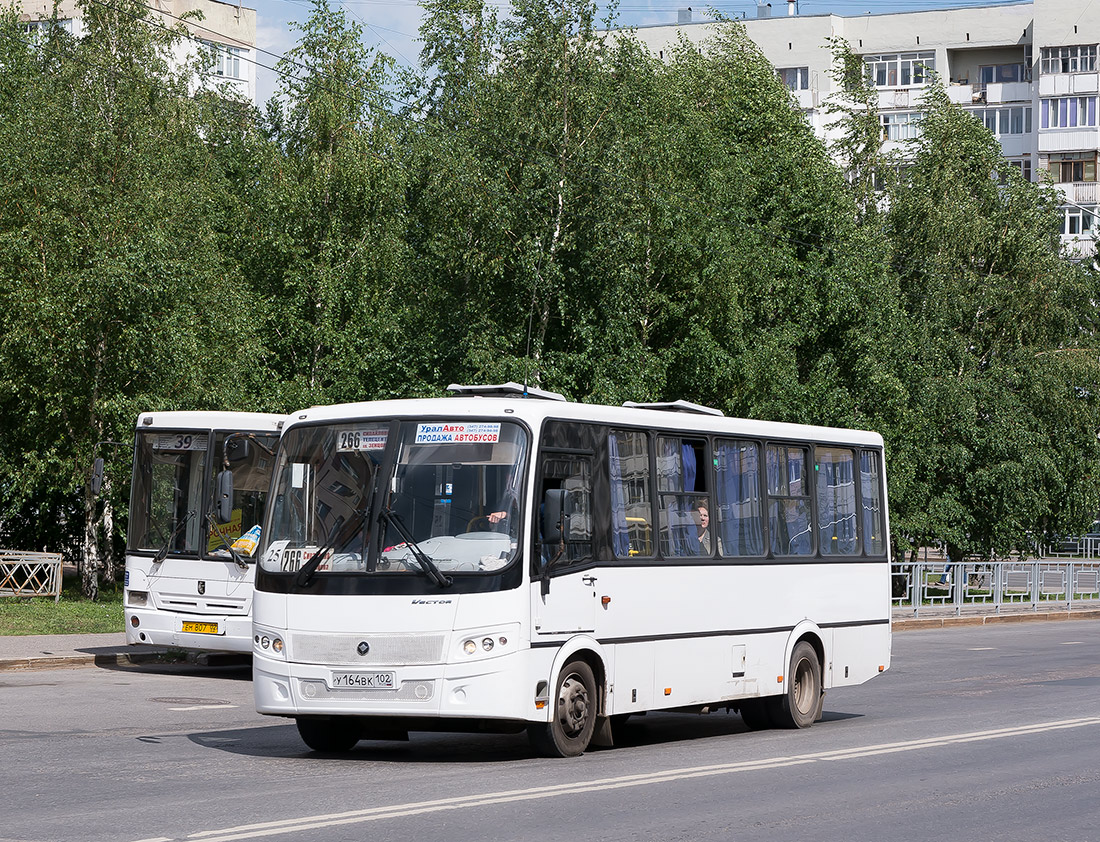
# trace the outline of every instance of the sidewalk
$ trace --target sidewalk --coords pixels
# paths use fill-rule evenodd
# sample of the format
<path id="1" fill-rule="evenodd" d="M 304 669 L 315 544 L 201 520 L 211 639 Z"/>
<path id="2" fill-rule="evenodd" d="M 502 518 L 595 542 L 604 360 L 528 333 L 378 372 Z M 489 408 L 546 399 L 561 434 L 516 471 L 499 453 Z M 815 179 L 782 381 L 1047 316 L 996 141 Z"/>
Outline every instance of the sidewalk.
<path id="1" fill-rule="evenodd" d="M 125 643 L 125 633 L 109 634 L 18 636 L 0 636 L 0 672 L 98 666 L 127 666 L 154 663 L 188 663 L 208 666 L 245 664 L 250 655 L 238 653 L 219 653 L 191 652 L 167 647 L 129 646 Z M 1100 619 L 1100 609 L 1078 609 L 1043 612 L 1030 611 L 1013 613 L 956 615 L 953 611 L 929 612 L 915 618 L 894 616 L 892 626 L 894 631 L 901 631 L 1014 623 Z"/>
<path id="2" fill-rule="evenodd" d="M 245 663 L 249 656 L 238 653 L 202 653 L 164 647 L 126 645 L 124 632 L 105 634 L 0 636 L 0 672 L 85 667 L 129 666 L 153 663 L 189 663 L 213 666 Z"/>

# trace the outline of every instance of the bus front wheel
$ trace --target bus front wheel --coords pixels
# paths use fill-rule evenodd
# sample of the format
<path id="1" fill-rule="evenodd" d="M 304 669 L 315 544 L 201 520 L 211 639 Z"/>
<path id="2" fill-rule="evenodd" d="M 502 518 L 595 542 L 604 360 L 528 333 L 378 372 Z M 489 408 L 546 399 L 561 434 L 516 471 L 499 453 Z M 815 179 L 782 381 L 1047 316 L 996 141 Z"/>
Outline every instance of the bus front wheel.
<path id="1" fill-rule="evenodd" d="M 531 742 L 539 753 L 551 757 L 569 757 L 581 755 L 588 746 L 593 734 L 597 712 L 596 706 L 597 696 L 594 676 L 591 668 L 585 661 L 577 660 L 567 664 L 559 674 L 553 699 L 554 705 L 549 722 L 528 725 L 528 734 Z"/>
<path id="2" fill-rule="evenodd" d="M 296 724 L 300 736 L 309 748 L 317 752 L 336 753 L 349 751 L 359 742 L 361 734 L 359 724 L 356 720 L 346 717 L 336 717 L 324 719 L 316 719 L 297 717 Z"/>
<path id="3" fill-rule="evenodd" d="M 816 652 L 811 644 L 802 640 L 793 648 L 786 692 L 778 696 L 769 697 L 771 721 L 779 727 L 792 728 L 807 728 L 820 717 L 822 698 L 822 670 Z"/>

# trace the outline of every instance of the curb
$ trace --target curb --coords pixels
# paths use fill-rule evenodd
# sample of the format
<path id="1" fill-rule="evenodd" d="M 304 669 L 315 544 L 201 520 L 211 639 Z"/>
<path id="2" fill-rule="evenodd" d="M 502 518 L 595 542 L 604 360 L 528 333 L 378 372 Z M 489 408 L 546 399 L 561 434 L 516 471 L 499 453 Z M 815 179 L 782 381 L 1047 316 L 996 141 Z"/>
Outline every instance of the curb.
<path id="1" fill-rule="evenodd" d="M 213 667 L 222 666 L 242 666 L 251 661 L 251 655 L 239 653 L 198 652 L 174 649 L 156 649 L 133 652 L 82 653 L 60 656 L 41 656 L 0 659 L 0 672 L 82 668 L 89 667 L 130 667 L 154 664 L 182 664 Z"/>
<path id="2" fill-rule="evenodd" d="M 968 627 L 1014 623 L 1028 623 L 1035 622 L 1100 619 L 1100 610 L 1094 609 L 1038 612 L 980 615 L 955 615 L 935 617 L 895 619 L 891 622 L 894 631 L 903 631 L 959 627 Z"/>

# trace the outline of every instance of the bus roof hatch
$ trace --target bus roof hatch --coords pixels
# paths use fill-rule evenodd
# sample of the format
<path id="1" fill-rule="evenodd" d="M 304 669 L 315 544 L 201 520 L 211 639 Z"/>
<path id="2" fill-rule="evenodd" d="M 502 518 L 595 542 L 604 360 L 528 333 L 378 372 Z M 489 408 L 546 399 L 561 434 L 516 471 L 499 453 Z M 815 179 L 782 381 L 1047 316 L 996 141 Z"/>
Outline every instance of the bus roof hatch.
<path id="1" fill-rule="evenodd" d="M 624 401 L 623 406 L 629 408 L 649 409 L 665 411 L 684 412 L 716 416 L 724 416 L 724 412 L 719 409 L 709 407 L 682 400 L 671 402 L 643 403 Z"/>
<path id="2" fill-rule="evenodd" d="M 509 382 L 502 384 L 494 384 L 472 385 L 450 384 L 446 390 L 462 396 L 495 397 L 533 398 L 566 402 L 568 400 L 564 396 L 558 393 L 527 386 L 514 382 Z"/>

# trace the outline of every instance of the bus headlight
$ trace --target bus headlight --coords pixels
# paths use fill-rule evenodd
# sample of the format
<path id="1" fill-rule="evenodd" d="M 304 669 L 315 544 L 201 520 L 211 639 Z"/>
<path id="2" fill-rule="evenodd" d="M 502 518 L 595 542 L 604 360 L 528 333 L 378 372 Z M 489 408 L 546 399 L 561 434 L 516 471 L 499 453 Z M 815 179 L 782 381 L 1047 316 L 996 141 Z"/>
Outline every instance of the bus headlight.
<path id="1" fill-rule="evenodd" d="M 451 658 L 460 658 L 464 660 L 471 657 L 476 658 L 497 657 L 509 654 L 516 649 L 514 642 L 519 630 L 518 625 L 510 625 L 497 628 L 467 629 L 464 635 L 456 640 Z M 457 641 L 462 641 L 459 647 Z"/>
<path id="2" fill-rule="evenodd" d="M 148 603 L 148 592 L 131 590 L 127 592 L 126 601 L 127 605 L 135 607 L 145 607 Z"/>
<path id="3" fill-rule="evenodd" d="M 279 635 L 272 631 L 258 629 L 253 632 L 253 645 L 254 652 L 269 657 L 285 658 L 285 644 L 283 640 Z"/>

